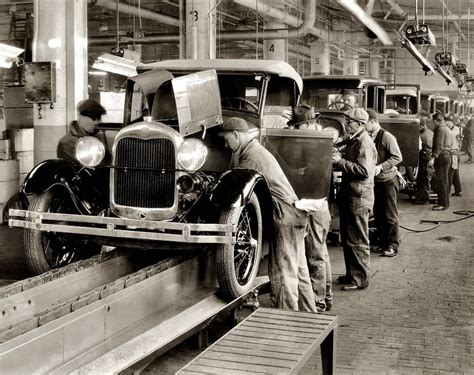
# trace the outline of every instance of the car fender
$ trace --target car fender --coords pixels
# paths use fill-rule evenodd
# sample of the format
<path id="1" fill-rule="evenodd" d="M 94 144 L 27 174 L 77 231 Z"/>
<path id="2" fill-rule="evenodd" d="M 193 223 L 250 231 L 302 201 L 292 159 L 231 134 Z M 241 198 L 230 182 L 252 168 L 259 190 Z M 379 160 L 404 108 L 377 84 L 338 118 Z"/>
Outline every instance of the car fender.
<path id="1" fill-rule="evenodd" d="M 256 194 L 260 204 L 262 213 L 263 224 L 265 228 L 271 227 L 273 216 L 273 202 L 268 184 L 264 176 L 255 170 L 247 169 L 232 169 L 222 174 L 218 180 L 211 193 L 210 199 L 211 203 L 223 208 L 244 206 L 250 199 L 252 192 Z"/>
<path id="2" fill-rule="evenodd" d="M 50 159 L 41 162 L 32 169 L 26 176 L 21 189 L 24 194 L 38 194 L 48 190 L 51 186 L 59 184 L 66 186 L 63 182 L 70 182 L 76 174 L 76 171 L 73 165 L 70 161 L 61 159 Z"/>

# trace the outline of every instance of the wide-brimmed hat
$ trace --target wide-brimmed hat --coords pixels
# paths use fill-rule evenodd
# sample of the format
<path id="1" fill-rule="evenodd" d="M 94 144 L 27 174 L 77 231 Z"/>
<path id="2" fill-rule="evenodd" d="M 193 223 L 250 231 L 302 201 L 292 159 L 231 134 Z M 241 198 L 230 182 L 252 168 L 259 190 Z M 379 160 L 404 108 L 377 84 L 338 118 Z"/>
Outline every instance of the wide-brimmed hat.
<path id="1" fill-rule="evenodd" d="M 344 115 L 349 118 L 349 119 L 360 123 L 365 124 L 367 123 L 369 119 L 369 115 L 368 114 L 364 109 L 360 108 L 354 108 L 344 112 Z"/>
<path id="2" fill-rule="evenodd" d="M 237 117 L 231 117 L 227 119 L 220 125 L 221 131 L 217 134 L 220 136 L 224 135 L 225 133 L 234 131 L 243 132 L 248 132 L 249 128 L 247 123 L 244 119 Z"/>
<path id="3" fill-rule="evenodd" d="M 313 107 L 312 107 L 308 105 L 304 104 L 302 105 L 296 106 L 293 111 L 293 119 L 287 122 L 288 127 L 289 126 L 298 126 L 302 124 L 306 123 L 309 121 L 313 121 L 319 118 L 320 117 L 320 113 L 319 112 L 315 112 Z"/>

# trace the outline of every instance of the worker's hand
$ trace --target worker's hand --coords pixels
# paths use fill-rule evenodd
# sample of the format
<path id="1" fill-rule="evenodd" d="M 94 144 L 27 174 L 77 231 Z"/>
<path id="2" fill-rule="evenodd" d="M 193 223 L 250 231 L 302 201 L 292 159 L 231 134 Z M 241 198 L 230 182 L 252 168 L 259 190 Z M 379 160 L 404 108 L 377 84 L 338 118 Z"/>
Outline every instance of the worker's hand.
<path id="1" fill-rule="evenodd" d="M 296 170 L 296 174 L 300 176 L 303 176 L 305 174 L 305 170 L 309 167 L 305 166 L 307 167 L 303 167 Z"/>
<path id="2" fill-rule="evenodd" d="M 428 166 L 432 168 L 434 165 L 434 158 L 431 158 L 428 162 Z"/>
<path id="3" fill-rule="evenodd" d="M 332 159 L 332 163 L 334 164 L 338 163 L 341 159 L 342 158 L 340 152 L 338 150 L 334 149 L 333 148 Z"/>
<path id="4" fill-rule="evenodd" d="M 376 165 L 378 166 L 375 166 L 374 174 L 375 176 L 379 175 L 382 171 L 382 167 L 380 165 Z"/>

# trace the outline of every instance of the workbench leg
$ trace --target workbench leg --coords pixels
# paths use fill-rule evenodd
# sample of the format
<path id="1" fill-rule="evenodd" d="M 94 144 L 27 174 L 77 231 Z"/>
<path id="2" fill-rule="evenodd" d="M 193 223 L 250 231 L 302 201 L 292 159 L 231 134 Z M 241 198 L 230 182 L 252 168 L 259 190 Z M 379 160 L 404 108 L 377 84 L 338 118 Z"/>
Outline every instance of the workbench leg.
<path id="1" fill-rule="evenodd" d="M 206 348 L 208 345 L 208 327 L 206 326 L 199 331 L 198 336 L 198 348 L 201 349 Z"/>
<path id="2" fill-rule="evenodd" d="M 336 328 L 334 328 L 321 344 L 321 355 L 323 374 L 326 375 L 330 375 L 334 374 L 334 371 L 336 367 Z"/>

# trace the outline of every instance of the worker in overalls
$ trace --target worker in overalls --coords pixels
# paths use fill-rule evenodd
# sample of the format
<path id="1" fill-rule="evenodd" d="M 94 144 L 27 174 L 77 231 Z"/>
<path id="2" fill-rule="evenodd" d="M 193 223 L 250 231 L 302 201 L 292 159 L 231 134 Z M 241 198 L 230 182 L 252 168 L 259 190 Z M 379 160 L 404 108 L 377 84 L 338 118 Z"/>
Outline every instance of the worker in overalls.
<path id="1" fill-rule="evenodd" d="M 306 213 L 296 208 L 293 204 L 299 199 L 274 156 L 257 141 L 248 134 L 249 129 L 247 123 L 243 118 L 231 117 L 221 125 L 222 131 L 218 134 L 224 137 L 226 147 L 232 151 L 233 155 L 230 168 L 241 168 L 254 170 L 262 174 L 267 181 L 274 205 L 273 215 L 275 238 L 269 253 L 269 276 L 271 289 L 270 293 L 271 305 L 277 308 L 317 312 L 305 255 L 304 236 L 308 218 Z"/>

